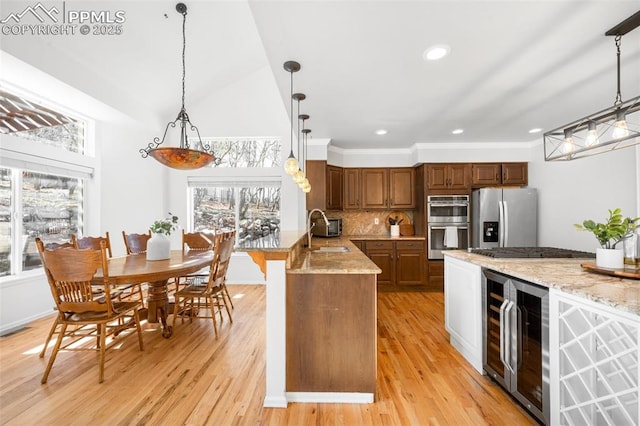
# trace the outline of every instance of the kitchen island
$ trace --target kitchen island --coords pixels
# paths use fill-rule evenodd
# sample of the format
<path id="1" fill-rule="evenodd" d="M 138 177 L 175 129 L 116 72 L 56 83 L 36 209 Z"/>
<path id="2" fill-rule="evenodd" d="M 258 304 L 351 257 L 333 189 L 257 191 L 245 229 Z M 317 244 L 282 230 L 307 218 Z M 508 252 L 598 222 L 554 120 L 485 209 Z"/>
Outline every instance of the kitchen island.
<path id="1" fill-rule="evenodd" d="M 260 267 L 266 279 L 266 384 L 265 407 L 286 407 L 289 402 L 335 402 L 366 403 L 374 400 L 376 373 L 376 276 L 381 270 L 345 238 L 313 240 L 311 250 L 305 248 L 307 233 L 301 232 L 282 232 L 275 236 L 244 243 L 236 250 L 247 252 Z M 319 246 L 346 247 L 347 251 L 319 251 Z"/>
<path id="2" fill-rule="evenodd" d="M 549 423 L 554 424 L 638 424 L 640 417 L 639 399 L 638 364 L 640 357 L 640 280 L 618 278 L 589 272 L 579 265 L 593 259 L 498 259 L 461 251 L 452 251 L 445 254 L 445 327 L 450 334 L 451 343 L 482 375 L 485 325 L 484 300 L 490 296 L 483 294 L 483 270 L 488 269 L 548 289 L 548 312 L 543 309 L 543 316 L 548 327 L 548 341 L 549 365 L 544 364 L 540 367 L 547 372 L 543 381 L 549 384 Z M 520 348 L 522 340 L 518 337 L 513 346 Z M 508 349 L 504 358 L 510 357 Z"/>

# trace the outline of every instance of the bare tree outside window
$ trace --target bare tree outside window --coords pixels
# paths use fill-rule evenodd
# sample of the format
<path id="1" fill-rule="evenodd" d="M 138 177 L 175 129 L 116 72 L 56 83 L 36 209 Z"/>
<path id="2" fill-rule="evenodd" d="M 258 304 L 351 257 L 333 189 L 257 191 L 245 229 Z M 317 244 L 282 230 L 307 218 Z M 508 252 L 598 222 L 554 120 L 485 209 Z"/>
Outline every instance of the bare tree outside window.
<path id="1" fill-rule="evenodd" d="M 272 168 L 280 166 L 281 158 L 281 142 L 279 138 L 272 138 L 259 137 L 255 138 L 203 138 L 203 143 L 212 145 L 216 157 L 220 162 L 216 167 L 253 168 Z"/>

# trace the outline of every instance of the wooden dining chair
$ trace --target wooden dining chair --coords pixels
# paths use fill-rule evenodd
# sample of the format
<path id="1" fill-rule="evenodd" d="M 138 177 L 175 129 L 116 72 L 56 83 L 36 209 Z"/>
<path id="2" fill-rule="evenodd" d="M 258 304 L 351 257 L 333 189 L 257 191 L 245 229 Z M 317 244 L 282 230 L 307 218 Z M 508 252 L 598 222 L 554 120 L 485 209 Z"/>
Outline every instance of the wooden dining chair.
<path id="1" fill-rule="evenodd" d="M 189 251 L 204 251 L 213 250 L 215 242 L 215 233 L 195 232 L 185 232 L 183 228 L 182 233 L 182 249 L 184 252 Z M 183 286 L 187 285 L 189 280 L 197 279 L 202 280 L 206 279 L 209 272 L 208 267 L 202 270 L 190 275 L 178 277 L 175 278 L 176 290 L 177 291 Z"/>
<path id="2" fill-rule="evenodd" d="M 106 246 L 106 250 L 109 258 L 113 257 L 112 256 L 112 252 L 109 234 L 108 230 L 104 237 L 100 236 L 96 237 L 87 236 L 79 238 L 74 234 L 71 235 L 71 239 L 74 246 L 79 249 L 86 249 L 99 250 L 101 246 L 101 242 L 104 241 Z"/>
<path id="3" fill-rule="evenodd" d="M 87 236 L 79 238 L 74 234 L 71 235 L 72 242 L 77 249 L 86 249 L 99 250 L 101 246 L 101 242 L 105 243 L 107 249 L 108 257 L 111 258 L 112 254 L 109 232 L 107 231 L 104 236 L 96 236 L 98 237 Z M 134 295 L 140 299 L 142 305 L 144 306 L 144 299 L 143 295 L 142 284 L 120 284 L 120 285 L 112 287 L 112 292 L 117 294 L 120 299 L 128 299 L 133 298 Z"/>
<path id="4" fill-rule="evenodd" d="M 227 287 L 226 280 L 228 267 L 230 260 L 235 244 L 236 231 L 234 230 L 232 231 L 227 231 L 223 233 L 223 238 L 226 242 L 228 251 L 225 254 L 223 261 L 225 263 L 225 267 L 222 281 L 223 293 L 224 297 L 226 297 L 232 309 L 235 309 Z"/>
<path id="5" fill-rule="evenodd" d="M 227 253 L 233 250 L 233 245 L 228 243 L 233 240 L 224 240 L 222 234 L 217 234 L 214 239 L 213 257 L 209 272 L 205 280 L 201 280 L 195 277 L 188 281 L 187 285 L 174 294 L 175 299 L 172 325 L 175 331 L 176 318 L 181 317 L 181 323 L 187 316 L 191 321 L 195 318 L 212 318 L 215 336 L 218 339 L 218 331 L 216 315 L 219 315 L 221 323 L 223 321 L 222 308 L 226 310 L 230 323 L 234 322 L 224 296 L 223 279 L 228 263 L 223 260 L 231 256 Z"/>
<path id="6" fill-rule="evenodd" d="M 108 348 L 106 338 L 120 333 L 135 324 L 140 350 L 143 350 L 142 332 L 138 315 L 139 301 L 117 301 L 112 299 L 110 292 L 107 249 L 105 241 L 100 242 L 100 250 L 65 248 L 54 250 L 45 249 L 42 241 L 37 240 L 38 249 L 58 312 L 56 323 L 62 327 L 40 383 L 45 384 L 60 349 L 71 350 L 99 350 L 99 382 L 103 383 L 105 353 Z M 93 287 L 98 281 L 104 290 L 104 297 L 94 297 Z M 79 342 L 88 338 L 96 341 L 96 345 L 87 346 L 86 342 Z M 102 271 L 102 278 L 94 278 L 98 270 Z M 63 340 L 67 337 L 71 340 L 62 345 Z M 91 325 L 96 327 L 85 328 Z"/>
<path id="7" fill-rule="evenodd" d="M 148 240 L 152 237 L 151 231 L 149 231 L 145 234 L 131 233 L 128 234 L 124 231 L 122 231 L 123 238 L 127 255 L 134 255 L 138 254 L 143 255 L 146 253 Z M 132 293 L 137 292 L 138 296 L 141 301 L 143 308 L 144 305 L 143 283 L 131 285 L 128 296 L 132 296 Z"/>
<path id="8" fill-rule="evenodd" d="M 127 234 L 124 230 L 122 234 L 127 254 L 137 254 L 146 253 L 147 247 L 147 243 L 152 235 L 150 230 L 145 234 L 131 233 Z"/>
<path id="9" fill-rule="evenodd" d="M 74 246 L 71 241 L 58 243 L 59 242 L 53 242 L 45 243 L 37 236 L 35 240 L 38 248 L 38 240 L 44 249 L 51 250 L 56 250 L 62 248 L 73 248 Z M 39 355 L 40 358 L 43 358 L 45 354 L 52 337 L 55 333 L 59 325 L 57 320 L 54 320 L 50 330 L 46 339 L 42 350 Z"/>

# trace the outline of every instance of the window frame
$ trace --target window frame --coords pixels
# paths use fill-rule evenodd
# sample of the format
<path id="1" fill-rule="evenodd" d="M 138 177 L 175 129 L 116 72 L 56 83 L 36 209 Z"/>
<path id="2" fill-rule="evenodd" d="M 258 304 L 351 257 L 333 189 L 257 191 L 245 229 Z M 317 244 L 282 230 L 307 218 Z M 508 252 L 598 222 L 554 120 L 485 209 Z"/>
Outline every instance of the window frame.
<path id="1" fill-rule="evenodd" d="M 11 201 L 11 269 L 8 275 L 0 277 L 0 284 L 18 281 L 28 277 L 42 275 L 42 267 L 23 271 L 22 254 L 12 248 L 20 246 L 23 230 L 22 220 L 15 220 L 22 217 L 22 172 L 26 171 L 81 179 L 83 187 L 83 196 L 81 207 L 85 215 L 89 208 L 91 197 L 88 193 L 97 189 L 95 179 L 98 163 L 95 157 L 96 148 L 95 141 L 95 121 L 86 116 L 50 102 L 3 84 L 5 90 L 84 122 L 84 154 L 77 153 L 27 140 L 12 134 L 0 133 L 0 167 L 11 169 L 12 180 Z M 86 229 L 86 220 L 78 226 Z"/>

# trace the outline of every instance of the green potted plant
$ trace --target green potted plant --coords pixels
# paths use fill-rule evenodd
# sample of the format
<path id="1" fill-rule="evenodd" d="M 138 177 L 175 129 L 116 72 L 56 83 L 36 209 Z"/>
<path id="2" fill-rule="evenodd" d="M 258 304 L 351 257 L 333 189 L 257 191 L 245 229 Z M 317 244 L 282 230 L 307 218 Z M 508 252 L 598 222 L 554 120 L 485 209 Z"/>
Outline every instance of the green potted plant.
<path id="1" fill-rule="evenodd" d="M 596 265 L 600 267 L 611 268 L 623 268 L 623 250 L 615 247 L 623 240 L 634 233 L 636 229 L 640 228 L 640 217 L 633 218 L 623 217 L 620 207 L 612 210 L 608 210 L 609 216 L 606 222 L 602 223 L 598 223 L 590 219 L 586 220 L 581 224 L 574 224 L 575 228 L 580 231 L 587 231 L 592 232 L 598 241 L 601 247 L 596 250 Z"/>
<path id="2" fill-rule="evenodd" d="M 169 212 L 167 217 L 161 220 L 157 220 L 149 227 L 153 234 L 147 243 L 147 249 L 146 256 L 147 260 L 164 260 L 170 258 L 170 241 L 168 237 L 172 234 L 170 233 L 178 228 L 178 217 Z"/>

